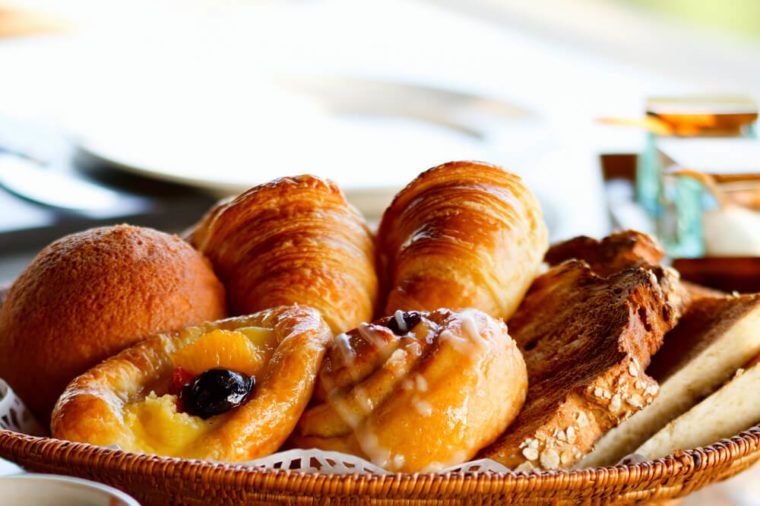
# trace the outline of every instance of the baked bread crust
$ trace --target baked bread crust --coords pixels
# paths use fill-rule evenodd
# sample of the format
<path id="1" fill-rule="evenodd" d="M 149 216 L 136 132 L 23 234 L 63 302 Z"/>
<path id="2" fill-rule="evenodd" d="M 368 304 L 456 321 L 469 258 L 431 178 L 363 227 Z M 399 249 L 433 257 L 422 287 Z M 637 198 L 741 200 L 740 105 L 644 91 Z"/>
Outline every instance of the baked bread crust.
<path id="1" fill-rule="evenodd" d="M 153 333 L 176 330 L 189 325 L 226 316 L 224 289 L 205 258 L 181 239 L 155 230 L 125 225 L 87 230 L 61 238 L 43 249 L 14 283 L 0 311 L 0 377 L 4 378 L 40 420 L 46 422 L 57 399 L 71 380 L 94 365 Z"/>
<path id="2" fill-rule="evenodd" d="M 222 421 L 199 439 L 187 453 L 176 456 L 227 461 L 242 461 L 265 456 L 276 451 L 292 431 L 311 396 L 319 367 L 332 334 L 318 312 L 310 308 L 293 306 L 276 308 L 251 315 L 207 323 L 171 334 L 158 334 L 105 361 L 77 378 L 68 386 L 55 407 L 52 418 L 52 435 L 57 438 L 106 446 L 115 445 L 129 451 L 134 451 L 133 435 L 124 422 L 125 406 L 144 397 L 151 389 L 166 390 L 173 370 L 172 355 L 199 336 L 215 329 L 230 330 L 251 326 L 273 328 L 277 346 L 271 359 L 258 376 L 252 396 L 242 405 L 229 413 L 217 416 Z"/>
<path id="3" fill-rule="evenodd" d="M 601 275 L 610 275 L 630 267 L 637 267 L 660 266 L 665 253 L 657 239 L 647 234 L 633 230 L 624 230 L 613 233 L 599 240 L 585 236 L 581 236 L 552 245 L 545 256 L 545 261 L 551 266 L 559 264 L 566 260 L 575 259 L 582 260 L 588 263 L 594 272 Z M 679 286 L 685 307 L 699 300 L 706 298 L 724 296 L 724 292 L 681 280 Z"/>
<path id="4" fill-rule="evenodd" d="M 599 276 L 584 261 L 570 260 L 555 267 L 536 279 L 519 310 L 509 322 L 510 331 L 523 352 L 529 375 L 529 388 L 524 409 L 506 432 L 492 445 L 481 452 L 480 457 L 491 458 L 515 470 L 550 469 L 570 467 L 581 459 L 604 433 L 652 401 L 657 392 L 657 383 L 644 373 L 652 355 L 662 344 L 664 334 L 674 325 L 681 310 L 676 273 L 667 269 L 632 267 L 607 277 Z"/>
<path id="5" fill-rule="evenodd" d="M 422 313 L 421 323 L 402 336 L 395 335 L 387 326 L 396 316 L 387 317 L 372 324 L 365 324 L 337 338 L 324 362 L 315 396 L 316 404 L 305 412 L 291 440 L 293 446 L 340 451 L 361 456 L 384 468 L 399 472 L 433 471 L 471 459 L 479 449 L 492 442 L 517 415 L 525 399 L 527 378 L 524 361 L 514 341 L 509 337 L 505 324 L 477 310 L 468 310 L 458 313 L 442 309 L 429 313 Z"/>
<path id="6" fill-rule="evenodd" d="M 388 294 L 384 314 L 390 314 L 397 310 L 433 310 L 443 307 L 454 309 L 477 308 L 496 318 L 506 318 L 514 312 L 540 266 L 547 244 L 547 232 L 538 200 L 519 177 L 493 165 L 475 162 L 452 162 L 426 170 L 398 194 L 383 216 L 378 233 L 378 240 Z"/>
<path id="7" fill-rule="evenodd" d="M 760 295 L 742 295 L 700 299 L 691 305 L 673 330 L 667 334 L 664 344 L 654 357 L 646 372 L 660 383 L 660 393 L 651 405 L 606 434 L 581 464 L 585 466 L 613 465 L 635 450 L 672 420 L 687 411 L 726 382 L 743 365 L 760 352 L 760 335 L 757 331 L 760 326 Z"/>
<path id="8" fill-rule="evenodd" d="M 189 234 L 189 241 L 209 258 L 226 287 L 232 314 L 246 314 L 281 305 L 301 304 L 319 309 L 335 332 L 346 330 L 372 318 L 379 294 L 373 238 L 363 218 L 346 200 L 336 184 L 313 176 L 304 175 L 279 179 L 252 188 L 232 200 L 220 204 L 208 212 Z"/>
<path id="9" fill-rule="evenodd" d="M 708 397 L 683 414 L 671 421 L 636 450 L 636 453 L 651 459 L 663 458 L 677 450 L 695 448 L 711 444 L 721 439 L 728 438 L 760 422 L 760 405 L 755 398 L 760 379 L 760 357 L 757 357 L 736 372 L 733 378 Z"/>
<path id="10" fill-rule="evenodd" d="M 607 276 L 629 267 L 646 266 L 654 266 L 659 265 L 665 254 L 657 240 L 650 235 L 633 230 L 623 230 L 611 234 L 599 240 L 585 236 L 581 236 L 554 244 L 550 247 L 545 256 L 545 261 L 552 266 L 557 265 L 567 260 L 576 259 L 586 261 L 595 273 Z"/>

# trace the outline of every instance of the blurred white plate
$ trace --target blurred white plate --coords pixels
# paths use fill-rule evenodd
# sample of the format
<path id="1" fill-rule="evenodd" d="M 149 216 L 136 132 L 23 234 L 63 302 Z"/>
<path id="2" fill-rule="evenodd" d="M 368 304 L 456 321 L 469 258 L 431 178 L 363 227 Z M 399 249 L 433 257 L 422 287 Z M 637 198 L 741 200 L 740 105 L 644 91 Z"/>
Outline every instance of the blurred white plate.
<path id="1" fill-rule="evenodd" d="M 199 98 L 196 93 L 181 89 L 165 91 L 141 107 L 129 101 L 115 102 L 78 128 L 81 150 L 128 172 L 202 188 L 222 196 L 236 193 L 279 176 L 309 173 L 332 179 L 340 185 L 350 200 L 369 216 L 378 216 L 393 195 L 424 169 L 446 161 L 461 159 L 495 160 L 494 154 L 503 147 L 504 132 L 519 129 L 521 124 L 537 122 L 535 115 L 508 102 L 454 90 L 415 84 L 349 77 L 280 76 L 238 88 L 231 82 L 228 92 Z"/>
<path id="2" fill-rule="evenodd" d="M 1 501 L 4 506 L 25 506 L 29 505 L 42 506 L 139 506 L 138 502 L 126 494 L 114 488 L 91 481 L 63 476 L 36 474 L 27 474 L 0 478 L 0 493 Z"/>

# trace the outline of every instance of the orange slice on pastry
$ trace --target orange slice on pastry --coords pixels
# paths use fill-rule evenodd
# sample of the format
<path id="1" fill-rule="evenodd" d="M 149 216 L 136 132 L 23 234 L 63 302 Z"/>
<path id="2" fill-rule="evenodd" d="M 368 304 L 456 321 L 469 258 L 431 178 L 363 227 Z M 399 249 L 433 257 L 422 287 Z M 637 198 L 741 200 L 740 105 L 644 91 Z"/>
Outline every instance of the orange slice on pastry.
<path id="1" fill-rule="evenodd" d="M 263 311 L 250 316 L 232 318 L 187 328 L 174 334 L 159 334 L 107 360 L 74 380 L 67 388 L 54 409 L 52 420 L 52 434 L 57 438 L 106 446 L 115 445 L 126 451 L 182 457 L 230 461 L 243 461 L 267 455 L 277 450 L 292 431 L 311 397 L 321 362 L 332 334 L 318 312 L 310 308 L 291 306 Z"/>
<path id="2" fill-rule="evenodd" d="M 505 324 L 475 309 L 457 312 L 441 309 L 430 313 L 398 311 L 393 315 L 338 336 L 331 346 L 320 371 L 314 405 L 304 413 L 290 442 L 294 446 L 339 451 L 361 456 L 386 469 L 404 472 L 434 471 L 469 460 L 482 448 L 497 438 L 517 415 L 525 399 L 527 384 L 526 365 L 515 343 L 508 334 Z"/>

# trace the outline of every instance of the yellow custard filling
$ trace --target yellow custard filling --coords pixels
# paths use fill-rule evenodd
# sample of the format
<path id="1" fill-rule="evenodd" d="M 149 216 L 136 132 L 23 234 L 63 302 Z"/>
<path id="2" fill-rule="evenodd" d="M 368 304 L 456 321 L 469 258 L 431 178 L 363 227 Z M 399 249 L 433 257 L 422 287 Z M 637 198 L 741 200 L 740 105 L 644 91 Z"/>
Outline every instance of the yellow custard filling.
<path id="1" fill-rule="evenodd" d="M 177 411 L 177 396 L 169 394 L 161 395 L 151 392 L 144 399 L 128 404 L 125 408 L 124 422 L 131 435 L 130 448 L 123 449 L 134 451 L 172 456 L 185 456 L 196 441 L 223 421 L 227 414 L 217 415 L 205 420 L 199 417 Z M 181 368 L 194 376 L 213 368 L 224 368 L 251 376 L 258 374 L 269 360 L 276 347 L 274 331 L 260 327 L 244 327 L 234 330 L 216 329 L 202 335 L 177 351 L 172 358 L 174 368 Z"/>
<path id="2" fill-rule="evenodd" d="M 145 399 L 127 406 L 124 421 L 132 434 L 134 447 L 127 450 L 171 456 L 182 456 L 187 448 L 221 421 L 222 415 L 205 420 L 201 418 L 184 413 L 177 412 L 176 406 L 177 398 L 173 395 L 158 396 L 152 391 Z"/>

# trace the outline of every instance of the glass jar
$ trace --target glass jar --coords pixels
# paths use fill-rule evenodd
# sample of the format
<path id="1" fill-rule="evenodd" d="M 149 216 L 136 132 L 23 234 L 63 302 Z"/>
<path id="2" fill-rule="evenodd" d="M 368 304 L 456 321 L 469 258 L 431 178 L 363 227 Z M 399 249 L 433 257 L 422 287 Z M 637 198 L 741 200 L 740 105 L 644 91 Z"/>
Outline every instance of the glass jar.
<path id="1" fill-rule="evenodd" d="M 657 222 L 657 231 L 669 256 L 676 258 L 696 258 L 706 256 L 760 256 L 760 141 L 752 139 L 721 139 L 681 140 L 670 139 L 660 143 L 657 152 L 659 163 L 663 166 L 661 209 Z"/>
<path id="2" fill-rule="evenodd" d="M 757 106 L 749 97 L 735 96 L 685 96 L 683 97 L 653 97 L 648 100 L 646 106 L 646 117 L 649 128 L 644 149 L 638 158 L 637 166 L 636 187 L 637 201 L 653 219 L 668 222 L 671 218 L 663 217 L 664 212 L 671 212 L 672 199 L 681 193 L 687 193 L 692 190 L 688 185 L 684 188 L 667 188 L 663 179 L 664 166 L 658 152 L 658 145 L 663 138 L 756 138 Z M 664 194 L 671 191 L 671 195 Z"/>

